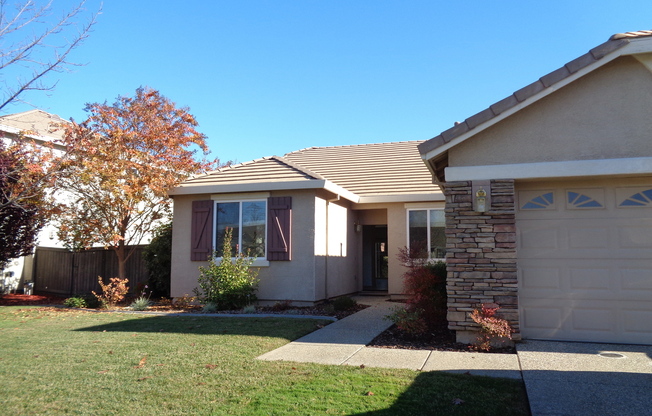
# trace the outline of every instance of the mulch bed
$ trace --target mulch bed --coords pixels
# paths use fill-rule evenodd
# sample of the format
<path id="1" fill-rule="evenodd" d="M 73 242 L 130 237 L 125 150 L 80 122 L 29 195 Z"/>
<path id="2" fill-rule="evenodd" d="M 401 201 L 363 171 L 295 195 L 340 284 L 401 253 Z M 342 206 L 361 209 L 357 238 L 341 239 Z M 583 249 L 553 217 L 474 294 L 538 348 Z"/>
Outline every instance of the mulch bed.
<path id="1" fill-rule="evenodd" d="M 256 307 L 256 313 L 264 314 L 329 316 L 341 319 L 368 307 L 368 305 L 357 305 L 353 308 L 343 311 L 334 311 L 331 304 L 323 304 L 310 307 L 289 307 L 280 306 Z M 61 297 L 49 295 L 4 294 L 0 296 L 0 306 L 22 306 L 45 305 L 62 305 L 66 297 Z M 173 307 L 167 302 L 154 302 L 153 306 L 148 307 L 147 311 L 184 313 L 202 313 L 202 306 L 189 304 L 182 307 Z M 243 314 L 243 310 L 233 310 L 229 311 L 219 311 L 216 313 L 235 314 Z M 131 301 L 127 301 L 124 305 L 116 307 L 119 309 L 129 310 L 128 305 Z"/>
<path id="2" fill-rule="evenodd" d="M 473 345 L 455 342 L 455 335 L 454 331 L 449 330 L 446 325 L 442 325 L 427 334 L 417 337 L 413 337 L 405 333 L 393 325 L 374 339 L 368 346 L 377 348 L 426 350 L 443 351 L 486 352 L 476 350 Z M 488 352 L 493 353 L 504 353 L 513 354 L 517 352 L 514 347 L 503 347 L 499 348 L 493 348 Z"/>
<path id="3" fill-rule="evenodd" d="M 61 305 L 66 298 L 50 295 L 35 295 L 13 294 L 4 294 L 0 296 L 0 306 L 17 306 L 40 305 Z"/>

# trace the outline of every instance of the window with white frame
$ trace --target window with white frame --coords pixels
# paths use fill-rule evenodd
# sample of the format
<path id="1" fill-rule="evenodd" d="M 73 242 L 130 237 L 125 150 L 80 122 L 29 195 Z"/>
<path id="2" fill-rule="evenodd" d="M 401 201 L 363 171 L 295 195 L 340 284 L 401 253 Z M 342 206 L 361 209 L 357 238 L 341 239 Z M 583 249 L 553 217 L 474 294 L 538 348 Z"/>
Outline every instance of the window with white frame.
<path id="1" fill-rule="evenodd" d="M 408 212 L 408 244 L 410 255 L 415 258 L 444 259 L 446 250 L 445 219 L 445 212 L 441 209 L 410 209 Z"/>
<path id="2" fill-rule="evenodd" d="M 243 253 L 249 256 L 264 259 L 266 255 L 267 207 L 267 200 L 249 200 L 243 201 L 215 202 L 215 246 L 218 256 L 221 257 L 225 234 L 227 228 L 232 229 L 232 253 Z"/>

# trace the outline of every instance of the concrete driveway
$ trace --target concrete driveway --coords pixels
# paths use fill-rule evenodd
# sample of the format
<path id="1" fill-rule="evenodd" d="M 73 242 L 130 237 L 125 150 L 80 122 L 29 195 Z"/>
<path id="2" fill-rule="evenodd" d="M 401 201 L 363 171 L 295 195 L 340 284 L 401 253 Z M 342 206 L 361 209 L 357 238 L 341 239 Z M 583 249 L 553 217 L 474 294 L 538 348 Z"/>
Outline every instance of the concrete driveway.
<path id="1" fill-rule="evenodd" d="M 652 415 L 652 346 L 540 341 L 527 340 L 517 345 L 518 357 L 533 416 L 563 416 L 639 416 Z"/>

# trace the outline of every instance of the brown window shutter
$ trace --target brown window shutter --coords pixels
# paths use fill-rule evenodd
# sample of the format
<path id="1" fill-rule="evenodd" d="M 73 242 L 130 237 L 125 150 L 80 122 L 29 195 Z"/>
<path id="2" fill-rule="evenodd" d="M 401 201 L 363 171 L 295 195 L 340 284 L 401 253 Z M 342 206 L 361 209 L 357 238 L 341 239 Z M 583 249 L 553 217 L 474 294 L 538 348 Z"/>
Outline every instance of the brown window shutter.
<path id="1" fill-rule="evenodd" d="M 292 197 L 270 197 L 267 202 L 268 204 L 268 252 L 267 259 L 270 261 L 287 261 L 291 260 L 291 225 Z"/>
<path id="2" fill-rule="evenodd" d="M 193 201 L 192 206 L 191 239 L 191 261 L 206 261 L 209 257 L 213 249 L 213 209 L 214 203 L 211 199 L 204 201 Z"/>

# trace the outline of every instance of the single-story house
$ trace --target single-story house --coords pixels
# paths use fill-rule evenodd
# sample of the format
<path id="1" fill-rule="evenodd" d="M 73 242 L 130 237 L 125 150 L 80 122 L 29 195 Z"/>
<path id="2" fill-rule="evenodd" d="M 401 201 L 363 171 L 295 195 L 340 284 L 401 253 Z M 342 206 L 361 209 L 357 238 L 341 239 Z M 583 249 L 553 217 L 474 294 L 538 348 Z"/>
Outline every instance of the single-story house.
<path id="1" fill-rule="evenodd" d="M 237 244 L 256 252 L 261 281 L 259 295 L 263 301 L 291 300 L 306 304 L 362 290 L 386 291 L 397 298 L 403 293 L 402 276 L 405 267 L 396 259 L 400 247 L 425 247 L 425 256 L 434 259 L 445 257 L 448 267 L 448 321 L 460 342 L 473 340 L 477 328 L 469 313 L 484 303 L 498 303 L 502 316 L 510 321 L 517 338 L 652 344 L 652 116 L 652 30 L 617 34 L 596 48 L 428 141 L 313 148 L 245 163 L 190 179 L 170 192 L 175 201 L 173 248 L 172 297 L 190 293 L 197 284 L 198 270 L 217 246 L 225 227 L 237 229 Z"/>
<path id="2" fill-rule="evenodd" d="M 176 297 L 194 293 L 200 266 L 206 266 L 209 257 L 221 246 L 226 227 L 234 229 L 233 244 L 257 257 L 253 266 L 259 268 L 260 285 L 257 295 L 262 304 L 288 300 L 297 305 L 307 305 L 338 296 L 365 291 L 374 291 L 395 296 L 402 295 L 404 266 L 396 259 L 400 249 L 409 246 L 422 248 L 422 256 L 443 259 L 445 251 L 444 197 L 419 155 L 417 147 L 422 141 L 307 148 L 278 157 L 274 156 L 232 166 L 189 179 L 169 192 L 174 201 L 171 296 Z"/>
<path id="3" fill-rule="evenodd" d="M 469 312 L 480 303 L 494 302 L 502 306 L 505 315 L 523 338 L 648 344 L 652 344 L 652 30 L 613 35 L 608 41 L 419 146 L 419 151 L 446 196 L 449 327 L 456 330 L 460 341 L 472 335 Z"/>

